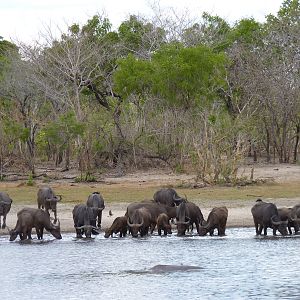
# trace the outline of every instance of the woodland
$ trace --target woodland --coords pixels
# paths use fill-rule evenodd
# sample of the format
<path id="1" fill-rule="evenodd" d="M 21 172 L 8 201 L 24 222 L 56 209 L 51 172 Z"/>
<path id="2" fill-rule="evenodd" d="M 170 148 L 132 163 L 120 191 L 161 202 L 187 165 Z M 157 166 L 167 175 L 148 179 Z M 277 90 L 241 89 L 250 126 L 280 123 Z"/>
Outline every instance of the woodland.
<path id="1" fill-rule="evenodd" d="M 245 18 L 230 24 L 221 17 L 205 13 L 196 20 L 183 13 L 179 15 L 173 11 L 166 13 L 157 8 L 152 19 L 134 15 L 129 16 L 116 30 L 104 14 L 97 13 L 83 25 L 71 24 L 57 37 L 50 28 L 46 28 L 40 39 L 30 44 L 0 39 L 0 180 L 5 180 L 8 171 L 14 169 L 34 177 L 39 166 L 47 165 L 65 171 L 72 169 L 79 171 L 81 181 L 92 181 L 97 173 L 112 169 L 121 175 L 128 170 L 142 170 L 155 167 L 169 167 L 175 172 L 194 172 L 199 181 L 209 183 L 234 182 L 238 180 L 237 169 L 250 158 L 253 162 L 262 161 L 268 163 L 299 163 L 300 113 L 300 0 L 285 0 L 276 15 L 267 15 L 265 22 L 261 23 L 252 18 Z"/>

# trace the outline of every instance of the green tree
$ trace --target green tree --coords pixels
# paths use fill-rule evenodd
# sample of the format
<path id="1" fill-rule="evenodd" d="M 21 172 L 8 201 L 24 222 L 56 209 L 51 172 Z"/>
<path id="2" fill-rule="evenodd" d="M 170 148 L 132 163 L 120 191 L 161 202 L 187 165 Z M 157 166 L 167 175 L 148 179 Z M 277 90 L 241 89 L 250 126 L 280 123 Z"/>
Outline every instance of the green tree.
<path id="1" fill-rule="evenodd" d="M 126 58 L 119 61 L 119 67 L 114 77 L 117 91 L 121 94 L 125 96 L 135 93 L 139 94 L 148 93 L 161 97 L 167 101 L 169 105 L 176 105 L 186 107 L 190 107 L 207 103 L 215 97 L 218 87 L 223 84 L 223 79 L 227 57 L 223 54 L 215 54 L 212 50 L 205 46 L 201 46 L 186 48 L 182 45 L 177 43 L 175 44 L 167 45 L 160 48 L 157 52 L 153 54 L 151 61 L 137 59 L 132 56 Z"/>

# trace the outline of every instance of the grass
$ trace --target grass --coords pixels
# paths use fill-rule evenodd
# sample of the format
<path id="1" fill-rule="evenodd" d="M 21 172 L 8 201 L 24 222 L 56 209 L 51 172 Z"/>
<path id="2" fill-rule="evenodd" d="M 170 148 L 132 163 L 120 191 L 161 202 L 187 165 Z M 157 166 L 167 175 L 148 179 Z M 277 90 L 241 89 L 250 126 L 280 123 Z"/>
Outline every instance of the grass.
<path id="1" fill-rule="evenodd" d="M 299 182 L 288 182 L 286 183 L 275 183 L 259 185 L 255 185 L 240 187 L 223 187 L 217 186 L 198 189 L 176 188 L 179 195 L 186 195 L 189 201 L 219 200 L 248 200 L 255 199 L 259 197 L 263 199 L 268 198 L 293 198 L 300 197 L 300 186 Z M 62 195 L 62 202 L 73 204 L 85 202 L 89 194 L 94 191 L 99 191 L 103 196 L 106 202 L 132 202 L 147 199 L 152 199 L 154 192 L 160 188 L 159 186 L 146 184 L 132 183 L 125 185 L 124 183 L 120 184 L 78 184 L 74 185 L 66 184 L 64 185 L 53 183 L 49 184 L 54 189 L 56 193 Z M 13 200 L 15 204 L 36 204 L 38 186 L 33 186 L 10 184 L 0 184 L 0 190 L 8 193 Z"/>

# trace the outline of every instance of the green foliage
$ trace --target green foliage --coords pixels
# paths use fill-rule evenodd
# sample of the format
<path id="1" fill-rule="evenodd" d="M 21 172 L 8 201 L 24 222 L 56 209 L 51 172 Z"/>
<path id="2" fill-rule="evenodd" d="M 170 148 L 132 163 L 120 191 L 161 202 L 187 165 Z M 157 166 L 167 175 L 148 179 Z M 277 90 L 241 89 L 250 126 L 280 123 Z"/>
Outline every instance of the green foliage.
<path id="1" fill-rule="evenodd" d="M 154 95 L 163 97 L 169 104 L 190 107 L 196 104 L 203 105 L 203 101 L 209 99 L 215 95 L 215 88 L 223 84 L 223 77 L 227 60 L 224 54 L 216 54 L 209 48 L 205 46 L 201 46 L 185 48 L 181 44 L 176 43 L 164 46 L 154 54 L 151 61 L 137 59 L 130 55 L 125 59 L 119 61 L 119 68 L 114 77 L 116 87 L 119 93 L 126 97 L 133 93 L 138 94 L 146 94 L 150 92 Z"/>
<path id="2" fill-rule="evenodd" d="M 249 18 L 249 19 L 245 18 L 236 23 L 234 27 L 231 31 L 229 35 L 229 39 L 232 45 L 235 41 L 238 41 L 247 44 L 254 45 L 252 44 L 261 40 L 261 31 L 262 27 L 260 23 L 258 22 L 253 18 Z"/>
<path id="3" fill-rule="evenodd" d="M 87 33 L 89 35 L 99 38 L 103 37 L 111 31 L 112 24 L 110 23 L 109 19 L 104 17 L 104 18 L 98 15 L 94 15 L 92 18 L 87 21 L 87 24 L 82 27 L 82 29 L 83 33 Z"/>
<path id="4" fill-rule="evenodd" d="M 37 145 L 41 148 L 45 148 L 48 142 L 55 145 L 59 145 L 63 149 L 67 147 L 69 142 L 73 139 L 84 134 L 84 130 L 85 128 L 84 124 L 77 121 L 74 112 L 68 112 L 67 114 L 61 115 L 57 121 L 50 123 L 46 124 L 44 128 L 38 133 L 36 141 Z"/>
<path id="5" fill-rule="evenodd" d="M 30 129 L 28 128 L 24 128 L 23 125 L 16 122 L 11 122 L 10 118 L 9 120 L 5 120 L 3 121 L 4 127 L 4 133 L 12 139 L 17 140 L 21 140 L 22 142 L 26 142 L 29 137 L 30 133 Z"/>
<path id="6" fill-rule="evenodd" d="M 278 17 L 290 19 L 290 21 L 299 23 L 300 5 L 300 4 L 299 0 L 285 0 L 282 4 L 282 5 L 278 13 Z"/>
<path id="7" fill-rule="evenodd" d="M 80 176 L 75 178 L 75 182 L 77 183 L 84 182 L 95 182 L 97 181 L 95 176 L 88 172 L 84 173 L 86 174 L 81 174 Z"/>
<path id="8" fill-rule="evenodd" d="M 26 183 L 27 186 L 34 186 L 35 184 L 34 177 L 33 179 L 33 175 L 31 172 L 28 177 L 28 179 Z"/>
<path id="9" fill-rule="evenodd" d="M 118 61 L 119 65 L 118 70 L 114 75 L 115 87 L 117 92 L 123 96 L 127 97 L 133 94 L 141 95 L 151 89 L 152 83 L 152 79 L 154 76 L 154 68 L 150 61 L 137 59 L 131 54 L 129 54 L 126 59 L 121 59 Z"/>
<path id="10" fill-rule="evenodd" d="M 11 52 L 17 54 L 18 50 L 17 46 L 9 41 L 3 40 L 0 39 L 0 80 L 1 80 L 4 74 L 4 73 L 9 65 L 10 61 L 9 57 Z"/>

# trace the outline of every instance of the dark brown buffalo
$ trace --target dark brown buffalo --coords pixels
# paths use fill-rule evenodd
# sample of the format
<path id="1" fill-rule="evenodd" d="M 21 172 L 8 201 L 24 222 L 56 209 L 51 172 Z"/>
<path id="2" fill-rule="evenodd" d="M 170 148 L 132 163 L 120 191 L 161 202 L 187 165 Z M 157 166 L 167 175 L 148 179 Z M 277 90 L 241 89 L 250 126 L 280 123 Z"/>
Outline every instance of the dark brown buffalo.
<path id="1" fill-rule="evenodd" d="M 221 236 L 225 235 L 225 232 L 228 215 L 228 209 L 225 207 L 216 207 L 211 210 L 211 211 L 208 216 L 208 217 L 207 221 L 205 225 L 200 226 L 200 230 L 199 235 L 202 236 L 206 235 L 208 232 L 212 236 L 215 228 L 216 229 L 218 230 L 218 235 Z"/>
<path id="2" fill-rule="evenodd" d="M 291 210 L 291 220 L 292 220 L 294 224 L 295 234 L 298 234 L 299 230 L 300 216 L 300 204 L 296 204 L 298 205 L 293 206 Z"/>
<path id="3" fill-rule="evenodd" d="M 39 188 L 39 189 L 37 193 L 37 198 L 38 208 L 41 209 L 39 208 L 45 209 L 45 210 L 48 214 L 50 216 L 49 210 L 52 210 L 54 214 L 54 223 L 58 222 L 57 221 L 57 202 L 61 201 L 62 196 L 60 195 L 56 195 L 51 187 L 47 186 Z"/>
<path id="4" fill-rule="evenodd" d="M 43 233 L 44 229 L 51 233 L 57 240 L 62 238 L 60 231 L 60 224 L 58 219 L 58 225 L 53 224 L 50 220 L 49 216 L 44 210 L 33 208 L 25 208 L 17 213 L 17 223 L 14 229 L 10 231 L 10 241 L 14 241 L 19 234 L 21 240 L 31 239 L 32 228 L 36 229 L 38 239 L 43 239 Z"/>
<path id="5" fill-rule="evenodd" d="M 93 210 L 95 214 L 95 218 L 97 223 L 97 227 L 100 228 L 101 228 L 102 214 L 103 209 L 105 208 L 104 201 L 103 197 L 101 196 L 99 192 L 93 192 L 92 194 L 88 196 L 87 202 L 87 206 L 94 208 L 97 208 Z M 95 225 L 96 227 L 96 222 Z"/>
<path id="6" fill-rule="evenodd" d="M 104 237 L 107 238 L 114 235 L 112 234 L 115 234 L 120 233 L 120 237 L 125 237 L 127 233 L 128 228 L 127 223 L 127 217 L 126 216 L 122 216 L 122 217 L 116 217 L 111 226 L 111 227 L 106 230 L 105 233 Z"/>
<path id="7" fill-rule="evenodd" d="M 0 228 L 1 226 L 1 216 L 3 216 L 2 224 L 2 228 L 3 230 L 6 226 L 6 217 L 11 208 L 12 200 L 7 193 L 3 192 L 0 192 Z"/>
<path id="8" fill-rule="evenodd" d="M 87 205 L 83 204 L 79 204 L 74 206 L 74 208 L 72 212 L 73 216 L 74 225 L 76 232 L 76 237 L 78 238 L 82 238 L 82 235 L 85 234 L 86 238 L 91 238 L 92 233 L 93 234 L 98 234 L 100 233 L 96 230 L 99 229 L 94 225 L 96 224 L 95 209 L 97 212 L 97 208 L 87 206 Z"/>
<path id="9" fill-rule="evenodd" d="M 160 213 L 158 217 L 156 222 L 157 224 L 158 234 L 161 235 L 161 232 L 164 231 L 164 235 L 171 234 L 172 234 L 171 228 L 170 219 L 167 214 L 163 213 Z"/>
<path id="10" fill-rule="evenodd" d="M 171 206 L 170 207 L 179 205 L 181 202 L 187 200 L 184 198 L 180 197 L 174 189 L 170 188 L 164 188 L 159 190 L 154 194 L 153 198 L 155 202 L 169 206 Z"/>
<path id="11" fill-rule="evenodd" d="M 148 234 L 150 226 L 151 226 L 151 215 L 148 209 L 144 207 L 139 208 L 134 210 L 130 210 L 128 214 L 127 223 L 130 229 L 130 234 L 131 232 L 132 237 L 138 237 L 138 233 L 140 233 L 141 238 L 142 237 Z"/>
<path id="12" fill-rule="evenodd" d="M 188 230 L 189 226 L 193 226 L 194 223 L 195 225 L 198 233 L 199 235 L 199 227 L 202 223 L 204 220 L 203 215 L 199 207 L 193 203 L 191 202 L 183 202 L 177 207 L 176 216 L 177 234 L 180 236 L 185 235 L 186 230 Z"/>
<path id="13" fill-rule="evenodd" d="M 128 216 L 128 214 L 135 210 L 143 207 L 147 209 L 150 213 L 151 217 L 150 221 L 151 225 L 151 233 L 153 233 L 154 227 L 155 229 L 157 219 L 160 214 L 164 213 L 168 215 L 169 219 L 177 217 L 176 216 L 176 207 L 170 207 L 166 205 L 155 203 L 157 202 L 149 201 L 141 201 L 143 202 L 138 202 L 129 204 L 125 215 Z"/>
<path id="14" fill-rule="evenodd" d="M 281 221 L 285 221 L 287 222 L 287 226 L 289 234 L 292 234 L 292 227 L 296 228 L 298 226 L 294 224 L 297 223 L 292 220 L 291 215 L 292 208 L 284 207 L 281 208 L 278 208 L 278 213 L 281 220 Z"/>
<path id="15" fill-rule="evenodd" d="M 251 212 L 252 213 L 255 226 L 256 232 L 257 235 L 261 235 L 263 228 L 264 230 L 264 235 L 267 235 L 267 229 L 268 227 L 273 229 L 273 235 L 277 235 L 276 234 L 277 229 L 282 235 L 286 235 L 288 234 L 287 229 L 287 221 L 281 221 L 278 212 L 276 205 L 272 203 L 268 203 L 263 201 L 259 198 L 256 202 L 256 204 L 252 207 Z"/>

